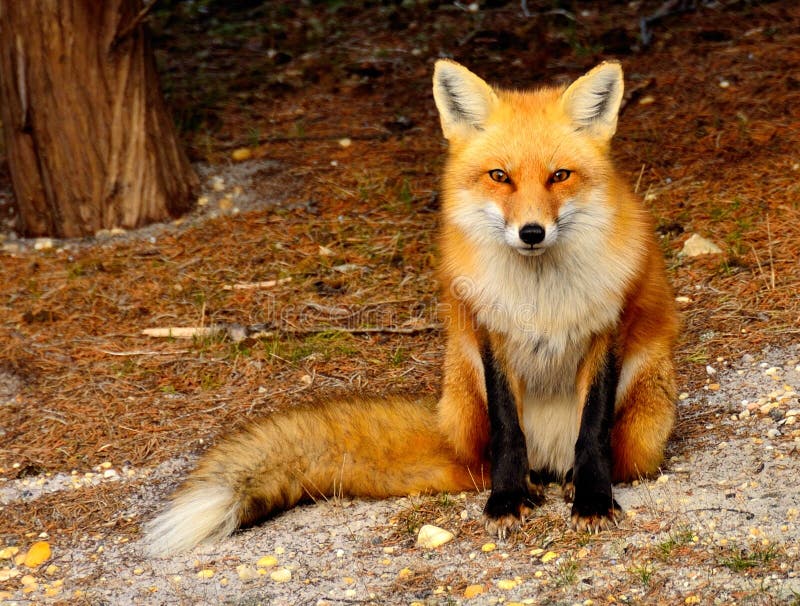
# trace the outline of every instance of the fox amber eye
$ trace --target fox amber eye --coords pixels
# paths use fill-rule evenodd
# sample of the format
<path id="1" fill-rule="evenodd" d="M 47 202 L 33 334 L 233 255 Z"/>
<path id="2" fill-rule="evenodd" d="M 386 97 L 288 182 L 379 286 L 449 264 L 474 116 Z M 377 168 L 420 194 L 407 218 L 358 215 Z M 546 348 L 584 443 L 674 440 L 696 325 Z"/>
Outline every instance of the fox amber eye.
<path id="1" fill-rule="evenodd" d="M 558 169 L 551 175 L 550 180 L 553 183 L 557 183 L 562 182 L 568 179 L 571 175 L 571 171 L 567 169 Z"/>
<path id="2" fill-rule="evenodd" d="M 510 182 L 510 179 L 506 172 L 500 169 L 493 169 L 488 172 L 491 179 L 496 182 L 502 183 L 506 183 Z"/>

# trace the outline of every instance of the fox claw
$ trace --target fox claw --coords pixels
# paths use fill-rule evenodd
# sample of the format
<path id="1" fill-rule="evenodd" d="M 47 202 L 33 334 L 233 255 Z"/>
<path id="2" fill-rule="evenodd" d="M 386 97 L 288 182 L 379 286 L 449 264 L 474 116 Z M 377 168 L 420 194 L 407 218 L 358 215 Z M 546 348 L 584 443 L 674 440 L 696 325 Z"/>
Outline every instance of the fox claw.
<path id="1" fill-rule="evenodd" d="M 615 506 L 604 513 L 586 515 L 582 515 L 573 511 L 571 518 L 571 526 L 577 532 L 587 532 L 591 534 L 598 534 L 603 531 L 619 526 L 619 522 L 622 518 L 622 510 Z"/>
<path id="2" fill-rule="evenodd" d="M 534 508 L 542 502 L 539 494 L 529 494 L 522 492 L 501 491 L 491 493 L 484 509 L 484 517 L 486 530 L 491 535 L 495 535 L 501 540 L 505 540 L 518 524 L 524 523 L 534 512 Z"/>

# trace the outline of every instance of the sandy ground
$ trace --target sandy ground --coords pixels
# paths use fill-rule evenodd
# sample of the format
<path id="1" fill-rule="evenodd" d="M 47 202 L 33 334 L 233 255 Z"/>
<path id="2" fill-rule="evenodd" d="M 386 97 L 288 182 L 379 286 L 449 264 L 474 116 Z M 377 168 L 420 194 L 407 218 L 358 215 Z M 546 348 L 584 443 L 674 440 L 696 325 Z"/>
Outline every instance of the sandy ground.
<path id="1" fill-rule="evenodd" d="M 737 361 L 711 364 L 708 386 L 698 393 L 681 395 L 684 419 L 703 405 L 706 432 L 674 446 L 660 478 L 635 485 L 616 487 L 616 496 L 628 514 L 618 529 L 595 536 L 578 535 L 567 529 L 568 508 L 554 486 L 541 514 L 506 542 L 494 541 L 481 530 L 480 512 L 487 493 L 402 498 L 378 502 L 334 500 L 301 507 L 220 543 L 167 559 L 145 559 L 136 540 L 89 528 L 70 545 L 53 543 L 51 558 L 33 570 L 18 562 L 7 549 L 0 571 L 4 589 L 0 596 L 9 603 L 168 604 L 319 604 L 366 603 L 387 604 L 516 603 L 545 604 L 658 603 L 783 604 L 800 602 L 800 573 L 797 475 L 799 470 L 800 431 L 798 392 L 800 387 L 800 345 L 748 355 Z M 87 486 L 128 482 L 132 488 L 119 509 L 119 515 L 142 519 L 152 514 L 192 463 L 176 459 L 152 469 L 115 469 L 111 467 L 11 481 L 0 487 L 3 508 L 56 491 L 83 490 Z M 437 524 L 456 534 L 454 540 L 432 551 L 416 545 L 416 528 L 423 523 Z M 33 539 L 25 539 L 15 557 L 23 556 Z M 4 392 L 13 389 L 13 381 L 3 381 Z"/>

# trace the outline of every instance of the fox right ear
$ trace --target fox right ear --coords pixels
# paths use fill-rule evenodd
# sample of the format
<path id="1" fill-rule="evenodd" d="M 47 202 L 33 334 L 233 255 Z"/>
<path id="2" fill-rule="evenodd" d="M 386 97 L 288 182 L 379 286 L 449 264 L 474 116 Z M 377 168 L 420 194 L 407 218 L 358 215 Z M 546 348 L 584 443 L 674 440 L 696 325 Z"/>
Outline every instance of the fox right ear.
<path id="1" fill-rule="evenodd" d="M 483 130 L 485 122 L 497 98 L 493 90 L 486 82 L 458 63 L 448 60 L 438 60 L 435 65 L 433 80 L 433 94 L 440 117 L 443 133 L 446 139 L 468 136 L 476 130 Z"/>

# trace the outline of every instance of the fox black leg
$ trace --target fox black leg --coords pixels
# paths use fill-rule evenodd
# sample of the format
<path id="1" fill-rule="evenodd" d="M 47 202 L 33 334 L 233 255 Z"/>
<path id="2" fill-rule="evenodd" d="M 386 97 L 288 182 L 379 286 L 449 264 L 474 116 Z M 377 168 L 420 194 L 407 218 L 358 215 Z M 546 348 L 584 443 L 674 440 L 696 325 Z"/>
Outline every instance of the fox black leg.
<path id="1" fill-rule="evenodd" d="M 611 477 L 612 469 L 611 433 L 614 418 L 615 395 L 617 384 L 617 370 L 613 352 L 608 352 L 596 375 L 583 408 L 579 433 L 575 448 L 575 459 L 572 477 L 574 492 L 572 511 L 572 523 L 576 530 L 583 531 L 598 532 L 615 524 L 622 510 L 613 498 Z"/>
<path id="2" fill-rule="evenodd" d="M 531 513 L 536 506 L 541 503 L 542 496 L 531 492 L 528 478 L 529 468 L 525 438 L 520 425 L 517 409 L 507 378 L 487 343 L 482 354 L 487 392 L 490 429 L 490 440 L 491 492 L 484 509 L 487 531 L 505 539 L 509 530 Z"/>

